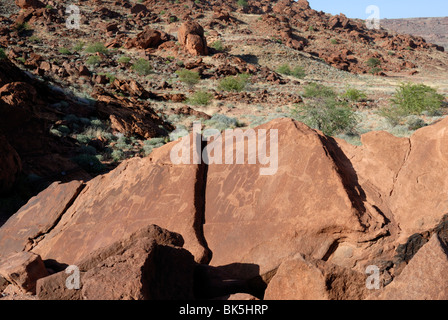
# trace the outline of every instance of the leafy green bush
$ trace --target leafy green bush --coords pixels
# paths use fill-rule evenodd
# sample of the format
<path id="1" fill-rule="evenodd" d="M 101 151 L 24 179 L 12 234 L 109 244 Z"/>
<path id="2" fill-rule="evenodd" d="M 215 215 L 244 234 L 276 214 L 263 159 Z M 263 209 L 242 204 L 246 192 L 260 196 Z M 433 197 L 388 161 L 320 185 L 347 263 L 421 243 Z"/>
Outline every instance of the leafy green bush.
<path id="1" fill-rule="evenodd" d="M 84 42 L 80 41 L 79 42 L 78 41 L 72 49 L 74 52 L 78 52 L 82 50 L 84 48 L 85 44 Z"/>
<path id="2" fill-rule="evenodd" d="M 338 40 L 333 38 L 333 39 L 330 40 L 331 44 L 335 45 L 339 44 Z"/>
<path id="3" fill-rule="evenodd" d="M 91 53 L 98 53 L 107 54 L 108 52 L 108 50 L 103 43 L 100 42 L 96 42 L 88 46 L 85 50 L 86 52 Z"/>
<path id="4" fill-rule="evenodd" d="M 218 41 L 214 41 L 210 46 L 211 47 L 214 49 L 219 52 L 223 52 L 225 51 L 225 47 L 222 41 L 220 40 L 216 40 Z"/>
<path id="5" fill-rule="evenodd" d="M 58 50 L 60 54 L 66 55 L 70 55 L 72 54 L 70 50 L 64 47 L 60 48 L 58 49 L 60 50 Z"/>
<path id="6" fill-rule="evenodd" d="M 237 3 L 237 5 L 244 8 L 248 6 L 248 1 L 246 0 L 238 0 Z"/>
<path id="7" fill-rule="evenodd" d="M 127 64 L 131 61 L 131 58 L 126 56 L 121 56 L 117 61 L 118 63 Z"/>
<path id="8" fill-rule="evenodd" d="M 367 66 L 371 68 L 373 68 L 378 67 L 381 63 L 381 61 L 377 58 L 372 58 L 374 57 L 370 58 L 369 58 L 367 62 Z"/>
<path id="9" fill-rule="evenodd" d="M 418 115 L 425 111 L 433 115 L 437 113 L 441 109 L 444 98 L 444 96 L 438 93 L 437 90 L 426 85 L 422 84 L 402 83 L 396 91 L 391 101 L 393 105 L 397 107 L 399 111 L 401 111 L 403 115 L 412 115 L 410 114 Z"/>
<path id="10" fill-rule="evenodd" d="M 359 102 L 367 99 L 367 95 L 363 92 L 360 90 L 353 88 L 348 88 L 342 96 L 344 98 L 352 102 Z"/>
<path id="11" fill-rule="evenodd" d="M 243 91 L 246 87 L 248 83 L 249 79 L 249 75 L 247 74 L 240 74 L 237 76 L 228 76 L 220 80 L 218 86 L 218 90 L 225 91 L 232 91 L 239 92 Z"/>
<path id="12" fill-rule="evenodd" d="M 353 110 L 345 104 L 341 103 L 336 100 L 326 99 L 316 99 L 310 103 L 302 104 L 293 109 L 292 113 L 292 117 L 308 125 L 309 126 L 322 131 L 326 135 L 331 136 L 338 133 L 344 133 L 353 131 L 358 122 L 358 120 Z"/>
<path id="13" fill-rule="evenodd" d="M 132 69 L 136 72 L 141 75 L 147 75 L 151 73 L 152 69 L 151 63 L 147 60 L 143 58 L 139 58 L 132 66 Z"/>
<path id="14" fill-rule="evenodd" d="M 126 157 L 125 153 L 121 150 L 120 149 L 116 149 L 112 151 L 111 156 L 114 161 L 117 162 L 125 159 Z"/>
<path id="15" fill-rule="evenodd" d="M 303 97 L 308 98 L 333 98 L 333 99 L 337 97 L 337 93 L 331 88 L 317 83 L 308 83 L 304 88 Z"/>
<path id="16" fill-rule="evenodd" d="M 210 93 L 205 91 L 198 91 L 189 97 L 187 102 L 190 104 L 195 105 L 208 105 L 213 98 L 213 94 Z"/>
<path id="17" fill-rule="evenodd" d="M 105 170 L 105 166 L 99 160 L 96 156 L 89 154 L 81 154 L 72 159 L 75 162 L 81 167 L 85 170 L 92 173 L 100 173 L 104 171 Z"/>
<path id="18" fill-rule="evenodd" d="M 99 56 L 93 55 L 95 56 L 91 56 L 86 60 L 86 64 L 94 66 L 98 66 L 101 62 L 101 58 Z"/>
<path id="19" fill-rule="evenodd" d="M 189 86 L 193 86 L 200 82 L 200 75 L 196 72 L 185 69 L 180 70 L 176 71 L 176 73 L 181 81 Z"/>

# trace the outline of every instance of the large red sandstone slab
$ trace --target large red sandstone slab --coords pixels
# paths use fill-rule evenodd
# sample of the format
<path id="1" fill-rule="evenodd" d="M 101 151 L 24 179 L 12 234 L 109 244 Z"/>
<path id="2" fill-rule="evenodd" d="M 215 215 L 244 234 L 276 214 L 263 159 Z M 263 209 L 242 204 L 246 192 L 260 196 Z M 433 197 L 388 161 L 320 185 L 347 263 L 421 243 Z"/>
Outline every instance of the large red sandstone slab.
<path id="1" fill-rule="evenodd" d="M 410 139 L 410 152 L 396 180 L 390 201 L 392 210 L 396 220 L 402 230 L 408 235 L 412 234 L 433 228 L 440 220 L 443 215 L 447 213 L 448 203 L 448 179 L 446 178 L 448 175 L 448 118 L 445 119 L 436 124 L 421 129 L 415 132 Z"/>
<path id="2" fill-rule="evenodd" d="M 40 238 L 52 229 L 57 223 L 66 210 L 82 189 L 83 185 L 80 181 L 73 181 L 73 182 L 62 184 L 56 182 L 32 199 L 6 222 L 0 229 L 0 260 L 8 255 L 12 253 L 31 249 Z"/>
<path id="3" fill-rule="evenodd" d="M 128 160 L 113 171 L 106 175 L 97 177 L 89 182 L 73 204 L 63 216 L 57 226 L 32 250 L 46 259 L 53 259 L 62 263 L 72 264 L 83 260 L 90 252 L 111 244 L 118 239 L 125 237 L 139 229 L 151 224 L 155 224 L 174 232 L 181 233 L 185 240 L 185 248 L 194 254 L 197 261 L 205 262 L 209 261 L 209 253 L 201 236 L 202 213 L 197 196 L 198 190 L 204 182 L 202 177 L 203 171 L 198 165 L 173 165 L 166 161 L 166 154 L 172 149 L 170 144 L 157 153 L 162 155 L 156 159 L 149 158 Z"/>
<path id="4" fill-rule="evenodd" d="M 258 266 L 261 274 L 277 268 L 283 260 L 298 253 L 310 255 L 318 259 L 328 259 L 332 252 L 334 243 L 352 240 L 356 241 L 369 236 L 373 230 L 381 227 L 369 210 L 353 200 L 353 189 L 349 193 L 339 169 L 332 157 L 320 134 L 304 125 L 289 119 L 280 119 L 255 129 L 278 129 L 278 171 L 273 175 L 260 176 L 260 168 L 265 165 L 225 165 L 211 164 L 208 169 L 207 180 L 204 234 L 208 244 L 213 253 L 212 265 L 224 265 L 232 263 L 250 263 Z"/>

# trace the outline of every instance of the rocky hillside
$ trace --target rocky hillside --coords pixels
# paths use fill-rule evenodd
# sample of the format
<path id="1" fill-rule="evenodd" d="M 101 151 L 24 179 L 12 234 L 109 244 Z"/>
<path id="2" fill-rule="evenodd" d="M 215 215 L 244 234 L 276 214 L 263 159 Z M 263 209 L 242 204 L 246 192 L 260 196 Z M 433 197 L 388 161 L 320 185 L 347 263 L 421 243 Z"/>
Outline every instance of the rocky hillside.
<path id="1" fill-rule="evenodd" d="M 380 22 L 384 28 L 400 34 L 408 34 L 417 36 L 421 36 L 429 42 L 437 44 L 444 47 L 446 49 L 448 49 L 448 36 L 446 31 L 448 27 L 448 17 L 442 17 L 440 18 L 419 18 L 397 19 L 384 19 Z"/>
<path id="2" fill-rule="evenodd" d="M 0 24 L 0 292 L 5 299 L 358 299 L 447 299 L 448 244 L 447 175 L 447 95 L 448 55 L 442 47 L 421 37 L 367 29 L 364 22 L 314 11 L 306 0 L 192 1 L 89 0 L 85 1 L 17 0 L 2 2 Z M 175 135 L 182 131 L 193 138 L 193 123 L 201 121 L 201 129 L 244 129 L 254 145 L 264 130 L 278 133 L 278 168 L 273 175 L 259 175 L 264 166 L 247 162 L 251 150 L 244 149 L 245 164 L 173 163 L 170 154 L 184 142 Z M 393 96 L 401 82 L 440 84 L 439 92 L 426 91 L 419 97 L 430 97 L 437 108 L 397 116 Z M 332 126 L 299 122 L 299 109 L 307 107 L 311 117 L 331 115 Z M 79 268 L 81 282 L 79 288 L 67 288 L 65 269 L 70 265 Z M 371 265 L 379 270 L 379 287 L 373 290 L 366 287 L 366 269 Z M 68 5 L 79 6 L 79 28 L 66 27 Z M 198 143 L 200 153 L 214 142 Z M 233 142 L 226 132 L 221 138 Z"/>

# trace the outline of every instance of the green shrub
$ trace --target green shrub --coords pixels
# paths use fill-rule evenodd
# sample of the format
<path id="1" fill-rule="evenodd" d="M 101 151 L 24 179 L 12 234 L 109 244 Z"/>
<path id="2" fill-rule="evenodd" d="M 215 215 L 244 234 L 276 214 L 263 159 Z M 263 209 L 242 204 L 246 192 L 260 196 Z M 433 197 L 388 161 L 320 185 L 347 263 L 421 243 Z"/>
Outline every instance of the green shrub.
<path id="1" fill-rule="evenodd" d="M 309 103 L 302 104 L 293 109 L 292 113 L 292 117 L 306 124 L 311 127 L 322 131 L 326 135 L 331 136 L 340 133 L 345 133 L 353 131 L 357 124 L 358 120 L 353 110 L 345 104 L 339 102 L 335 100 L 327 99 L 316 99 Z"/>
<path id="2" fill-rule="evenodd" d="M 218 41 L 214 41 L 210 46 L 211 47 L 217 51 L 220 52 L 224 52 L 225 50 L 225 46 L 224 46 L 222 41 L 220 40 L 216 40 Z"/>
<path id="3" fill-rule="evenodd" d="M 348 88 L 342 96 L 344 98 L 352 102 L 359 102 L 367 99 L 367 95 L 363 92 L 360 90 L 353 88 Z"/>
<path id="4" fill-rule="evenodd" d="M 82 154 L 95 155 L 97 154 L 97 150 L 92 146 L 88 145 L 83 145 L 82 147 L 81 145 L 80 151 Z"/>
<path id="5" fill-rule="evenodd" d="M 432 115 L 436 114 L 442 107 L 444 96 L 438 93 L 437 90 L 426 85 L 422 84 L 402 83 L 396 91 L 391 101 L 394 106 L 396 106 L 401 113 L 406 116 L 411 114 L 418 115 L 425 111 Z"/>
<path id="6" fill-rule="evenodd" d="M 205 91 L 198 91 L 196 92 L 188 98 L 187 102 L 190 104 L 195 105 L 208 105 L 213 98 L 213 94 L 210 93 Z"/>
<path id="7" fill-rule="evenodd" d="M 205 124 L 209 127 L 216 129 L 219 131 L 222 131 L 228 129 L 233 129 L 239 127 L 238 119 L 230 117 L 220 114 L 214 114 L 211 119 L 205 121 Z"/>
<path id="8" fill-rule="evenodd" d="M 122 56 L 116 61 L 119 63 L 128 64 L 131 60 L 131 58 L 126 56 Z"/>
<path id="9" fill-rule="evenodd" d="M 335 45 L 339 44 L 338 40 L 333 38 L 333 39 L 330 40 L 331 44 Z"/>
<path id="10" fill-rule="evenodd" d="M 64 47 L 60 48 L 58 49 L 60 50 L 58 50 L 60 54 L 66 55 L 70 55 L 72 54 L 70 50 Z"/>
<path id="11" fill-rule="evenodd" d="M 283 64 L 277 68 L 277 72 L 281 74 L 290 75 L 291 73 L 291 69 L 289 65 L 287 64 Z"/>
<path id="12" fill-rule="evenodd" d="M 126 157 L 125 153 L 121 150 L 120 149 L 116 149 L 112 151 L 111 156 L 114 161 L 117 162 L 125 159 Z"/>
<path id="13" fill-rule="evenodd" d="M 76 140 L 77 139 L 79 143 L 83 144 L 87 144 L 93 139 L 85 134 L 79 134 L 76 136 Z"/>
<path id="14" fill-rule="evenodd" d="M 411 131 L 417 130 L 425 126 L 426 126 L 426 124 L 424 120 L 420 118 L 415 115 L 412 115 L 407 118 L 406 124 L 409 130 L 413 130 Z"/>
<path id="15" fill-rule="evenodd" d="M 0 60 L 6 59 L 7 57 L 6 53 L 5 53 L 4 49 L 0 48 Z"/>
<path id="16" fill-rule="evenodd" d="M 288 64 L 284 64 L 280 66 L 279 66 L 277 70 L 277 72 L 283 74 L 293 76 L 300 79 L 303 79 L 306 75 L 305 71 L 303 67 L 299 66 L 293 67 L 295 68 L 291 70 L 290 66 Z"/>
<path id="17" fill-rule="evenodd" d="M 247 74 L 240 74 L 237 76 L 228 76 L 220 80 L 218 86 L 218 90 L 225 91 L 229 91 L 240 92 L 244 90 L 248 83 L 249 79 L 249 75 Z"/>
<path id="18" fill-rule="evenodd" d="M 81 154 L 72 159 L 75 162 L 81 167 L 85 170 L 92 173 L 100 173 L 104 171 L 105 170 L 105 166 L 99 160 L 96 156 L 89 154 Z"/>
<path id="19" fill-rule="evenodd" d="M 378 67 L 375 67 L 371 69 L 370 68 L 369 73 L 373 75 L 376 74 L 377 74 L 383 71 L 384 70 Z"/>
<path id="20" fill-rule="evenodd" d="M 88 46 L 85 50 L 86 52 L 91 53 L 98 53 L 107 54 L 108 52 L 108 50 L 103 43 L 100 42 L 96 42 Z"/>
<path id="21" fill-rule="evenodd" d="M 98 66 L 101 62 L 101 58 L 99 56 L 93 55 L 95 56 L 91 56 L 86 60 L 86 64 L 94 66 Z"/>
<path id="22" fill-rule="evenodd" d="M 317 83 L 308 83 L 304 88 L 303 97 L 308 98 L 336 98 L 337 96 L 336 92 L 331 88 Z"/>
<path id="23" fill-rule="evenodd" d="M 151 63 L 147 60 L 143 58 L 139 58 L 132 66 L 132 69 L 140 75 L 148 75 L 151 73 L 152 69 Z"/>
<path id="24" fill-rule="evenodd" d="M 83 51 L 81 50 L 84 48 L 85 44 L 84 42 L 80 41 L 71 49 L 75 52 Z"/>
<path id="25" fill-rule="evenodd" d="M 14 28 L 19 34 L 29 30 L 31 29 L 28 23 L 26 22 L 22 23 L 19 23 L 14 26 Z"/>
<path id="26" fill-rule="evenodd" d="M 237 5 L 244 8 L 248 6 L 248 1 L 246 0 L 238 0 L 237 3 Z"/>
<path id="27" fill-rule="evenodd" d="M 369 58 L 367 62 L 367 66 L 371 68 L 373 68 L 378 67 L 381 63 L 381 61 L 377 58 L 372 58 L 374 57 L 370 58 Z"/>
<path id="28" fill-rule="evenodd" d="M 176 73 L 181 81 L 189 86 L 193 86 L 200 82 L 200 75 L 196 72 L 185 69 L 180 70 L 176 71 Z"/>

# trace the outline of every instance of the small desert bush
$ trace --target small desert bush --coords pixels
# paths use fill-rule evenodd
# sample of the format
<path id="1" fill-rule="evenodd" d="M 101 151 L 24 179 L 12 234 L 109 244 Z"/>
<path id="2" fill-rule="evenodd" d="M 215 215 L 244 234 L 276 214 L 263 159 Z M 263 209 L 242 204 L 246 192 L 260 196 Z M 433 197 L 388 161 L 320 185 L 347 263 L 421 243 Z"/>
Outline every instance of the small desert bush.
<path id="1" fill-rule="evenodd" d="M 304 92 L 302 93 L 303 97 L 308 98 L 330 98 L 334 99 L 337 97 L 337 93 L 331 88 L 317 83 L 308 83 L 304 88 Z"/>
<path id="2" fill-rule="evenodd" d="M 352 132 L 356 126 L 358 122 L 356 115 L 352 109 L 344 103 L 331 99 L 317 99 L 310 102 L 295 107 L 292 112 L 292 117 L 306 124 L 311 127 L 322 131 L 325 135 L 332 136 L 339 133 L 345 133 Z"/>
<path id="3" fill-rule="evenodd" d="M 342 96 L 342 98 L 344 98 L 350 101 L 351 102 L 359 102 L 367 99 L 367 95 L 362 91 L 354 88 L 347 88 L 345 92 Z"/>
<path id="4" fill-rule="evenodd" d="M 103 43 L 99 42 L 95 42 L 97 43 L 90 44 L 85 50 L 86 52 L 91 53 L 98 53 L 107 54 L 108 52 L 108 50 Z"/>
<path id="5" fill-rule="evenodd" d="M 244 8 L 248 6 L 248 1 L 246 0 L 238 0 L 237 3 L 237 5 Z"/>
<path id="6" fill-rule="evenodd" d="M 151 73 L 152 69 L 151 63 L 147 60 L 143 58 L 139 58 L 132 66 L 132 69 L 137 73 L 140 75 L 147 75 Z"/>
<path id="7" fill-rule="evenodd" d="M 70 55 L 72 54 L 70 50 L 64 47 L 60 48 L 59 48 L 58 52 L 61 54 L 66 55 Z"/>
<path id="8" fill-rule="evenodd" d="M 441 108 L 444 100 L 444 96 L 438 93 L 437 90 L 426 85 L 422 84 L 402 83 L 396 91 L 391 101 L 393 105 L 397 107 L 405 115 L 412 115 L 410 114 L 419 115 L 425 111 L 432 115 L 436 114 Z"/>
<path id="9" fill-rule="evenodd" d="M 93 55 L 95 56 L 91 56 L 86 60 L 86 64 L 93 66 L 98 66 L 101 62 L 101 58 L 99 56 Z"/>
<path id="10" fill-rule="evenodd" d="M 205 125 L 211 128 L 217 129 L 218 131 L 222 131 L 228 129 L 233 129 L 239 127 L 240 125 L 237 119 L 235 118 L 220 114 L 214 114 L 210 119 L 205 121 Z"/>
<path id="11" fill-rule="evenodd" d="M 117 61 L 118 63 L 127 64 L 131 61 L 131 58 L 126 56 L 121 56 Z"/>
<path id="12" fill-rule="evenodd" d="M 85 43 L 81 41 L 77 42 L 73 47 L 72 49 L 75 53 L 76 52 L 82 51 L 83 47 L 84 49 Z"/>
<path id="13" fill-rule="evenodd" d="M 210 93 L 205 91 L 198 91 L 189 97 L 187 102 L 190 104 L 195 105 L 204 105 L 202 106 L 208 105 L 213 98 L 213 94 Z"/>
<path id="14" fill-rule="evenodd" d="M 367 66 L 371 68 L 373 68 L 378 67 L 381 63 L 381 61 L 377 58 L 372 58 L 374 57 L 367 59 Z"/>
<path id="15" fill-rule="evenodd" d="M 189 86 L 193 86 L 200 82 L 200 75 L 196 72 L 185 69 L 180 70 L 176 71 L 176 73 L 181 81 Z"/>
<path id="16" fill-rule="evenodd" d="M 291 68 L 288 64 L 284 64 L 280 66 L 279 66 L 277 70 L 277 72 L 283 74 L 293 76 L 297 78 L 302 79 L 306 76 L 306 74 L 303 67 L 299 66 L 297 66 L 292 69 Z"/>
<path id="17" fill-rule="evenodd" d="M 92 173 L 100 173 L 104 171 L 105 167 L 99 160 L 96 156 L 89 154 L 81 154 L 77 156 L 72 160 L 85 170 Z"/>
<path id="18" fill-rule="evenodd" d="M 5 53 L 4 49 L 0 48 L 0 60 L 6 59 L 7 57 L 6 53 Z"/>
<path id="19" fill-rule="evenodd" d="M 222 41 L 220 40 L 216 40 L 218 41 L 214 41 L 210 46 L 211 47 L 217 51 L 220 52 L 224 52 L 226 49 Z"/>
<path id="20" fill-rule="evenodd" d="M 249 75 L 247 74 L 240 74 L 237 76 L 228 76 L 220 80 L 218 86 L 218 90 L 225 91 L 230 91 L 239 92 L 243 91 L 246 87 L 249 81 Z"/>

